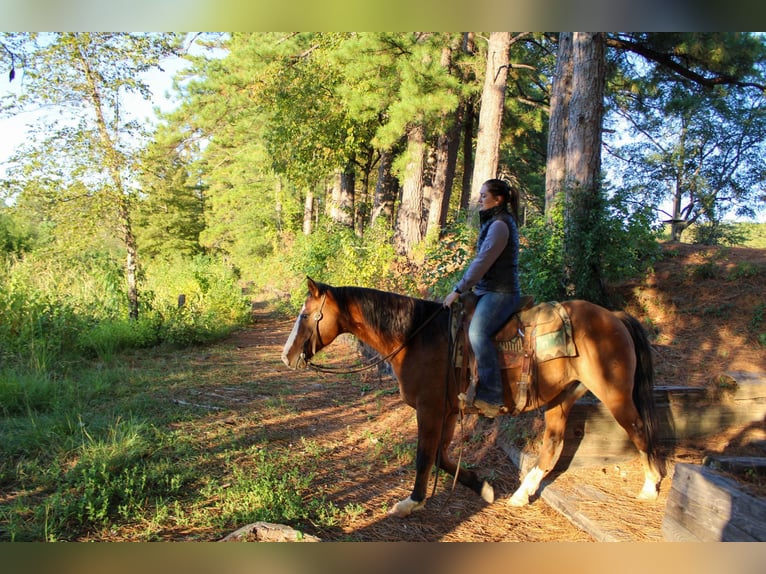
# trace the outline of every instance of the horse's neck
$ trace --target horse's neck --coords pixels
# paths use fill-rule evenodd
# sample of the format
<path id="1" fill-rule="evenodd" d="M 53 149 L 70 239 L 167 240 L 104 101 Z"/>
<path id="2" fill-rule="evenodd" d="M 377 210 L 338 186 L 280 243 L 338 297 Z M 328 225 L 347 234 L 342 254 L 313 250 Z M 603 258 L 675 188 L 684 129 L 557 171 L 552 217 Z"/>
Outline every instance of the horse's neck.
<path id="1" fill-rule="evenodd" d="M 380 305 L 385 305 L 388 301 L 380 300 L 371 292 L 365 295 L 368 299 L 356 301 L 358 317 L 352 317 L 345 330 L 383 356 L 395 352 L 407 343 L 407 334 L 401 329 L 396 329 L 391 325 L 376 325 L 363 312 L 364 308 L 373 308 Z M 412 298 L 393 293 L 389 296 L 405 301 Z"/>

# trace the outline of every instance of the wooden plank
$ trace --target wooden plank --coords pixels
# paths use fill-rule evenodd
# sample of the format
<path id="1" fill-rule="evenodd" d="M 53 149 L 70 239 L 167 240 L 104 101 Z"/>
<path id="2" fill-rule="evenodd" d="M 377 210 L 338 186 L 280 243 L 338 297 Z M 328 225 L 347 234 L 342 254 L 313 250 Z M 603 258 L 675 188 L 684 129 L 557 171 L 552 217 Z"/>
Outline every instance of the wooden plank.
<path id="1" fill-rule="evenodd" d="M 718 401 L 705 389 L 700 387 L 659 386 L 654 389 L 660 423 L 659 434 L 660 445 L 671 446 L 678 440 L 691 439 L 713 435 L 733 426 L 766 420 L 766 382 L 761 378 L 733 373 L 741 379 L 735 393 L 726 394 Z M 575 404 L 569 416 L 565 436 L 565 445 L 557 469 L 589 467 L 628 460 L 636 455 L 635 449 L 624 430 L 614 419 L 606 407 L 592 395 L 587 395 Z"/>
<path id="2" fill-rule="evenodd" d="M 706 467 L 682 463 L 676 465 L 671 490 L 669 494 L 662 526 L 663 535 L 670 540 L 727 541 L 766 541 L 766 502 L 741 490 L 736 482 Z"/>

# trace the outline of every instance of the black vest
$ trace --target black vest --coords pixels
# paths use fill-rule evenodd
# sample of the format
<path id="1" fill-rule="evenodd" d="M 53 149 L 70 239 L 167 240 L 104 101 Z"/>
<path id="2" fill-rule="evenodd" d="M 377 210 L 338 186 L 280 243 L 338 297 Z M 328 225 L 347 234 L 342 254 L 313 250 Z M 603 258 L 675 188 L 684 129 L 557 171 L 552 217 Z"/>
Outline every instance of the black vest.
<path id="1" fill-rule="evenodd" d="M 520 289 L 518 273 L 518 259 L 519 243 L 517 227 L 511 214 L 507 212 L 504 207 L 499 210 L 482 223 L 478 243 L 478 249 L 480 249 L 485 239 L 491 224 L 495 221 L 503 221 L 508 228 L 509 238 L 505 247 L 497 259 L 477 285 L 478 289 L 504 293 L 520 293 Z"/>

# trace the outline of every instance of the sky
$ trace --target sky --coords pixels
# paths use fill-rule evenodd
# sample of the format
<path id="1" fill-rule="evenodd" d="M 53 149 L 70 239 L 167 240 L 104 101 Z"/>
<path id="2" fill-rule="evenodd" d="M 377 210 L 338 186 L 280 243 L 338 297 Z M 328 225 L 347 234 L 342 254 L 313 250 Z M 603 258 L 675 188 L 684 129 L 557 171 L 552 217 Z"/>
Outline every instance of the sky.
<path id="1" fill-rule="evenodd" d="M 125 111 L 131 118 L 150 123 L 154 123 L 158 120 L 154 110 L 158 108 L 164 112 L 172 110 L 175 104 L 172 99 L 171 89 L 173 77 L 187 63 L 179 58 L 165 60 L 162 65 L 163 71 L 155 70 L 143 75 L 152 92 L 152 99 L 148 101 L 135 94 L 127 94 L 124 101 Z M 30 124 L 34 122 L 40 117 L 41 113 L 25 112 L 8 118 L 0 118 L 0 178 L 5 176 L 8 160 L 28 136 L 27 131 Z M 10 93 L 18 94 L 22 88 L 23 78 L 23 69 L 17 69 L 15 79 L 10 83 L 7 71 L 1 69 L 0 84 L 0 97 Z"/>

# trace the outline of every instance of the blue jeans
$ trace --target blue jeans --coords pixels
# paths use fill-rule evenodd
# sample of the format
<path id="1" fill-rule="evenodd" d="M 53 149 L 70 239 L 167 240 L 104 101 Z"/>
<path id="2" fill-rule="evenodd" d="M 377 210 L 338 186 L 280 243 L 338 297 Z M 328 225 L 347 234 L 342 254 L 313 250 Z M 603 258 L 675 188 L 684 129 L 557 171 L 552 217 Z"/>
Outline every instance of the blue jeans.
<path id="1" fill-rule="evenodd" d="M 494 335 L 504 326 L 516 309 L 520 299 L 519 294 L 492 292 L 486 292 L 480 296 L 469 327 L 469 337 L 476 359 L 479 379 L 478 384 L 476 398 L 497 405 L 503 405 L 503 387 L 497 351 L 493 339 Z"/>

